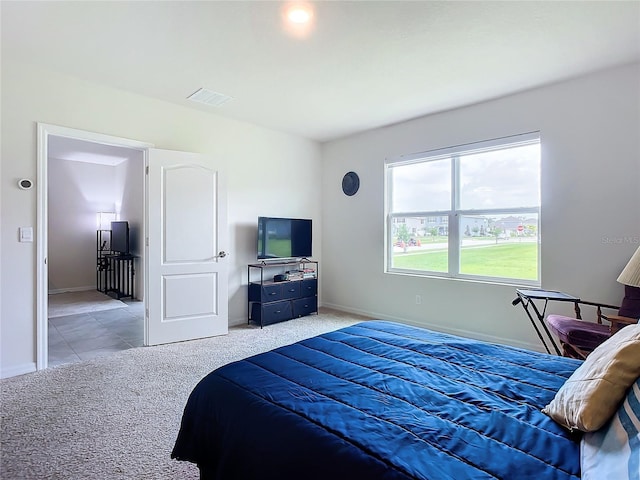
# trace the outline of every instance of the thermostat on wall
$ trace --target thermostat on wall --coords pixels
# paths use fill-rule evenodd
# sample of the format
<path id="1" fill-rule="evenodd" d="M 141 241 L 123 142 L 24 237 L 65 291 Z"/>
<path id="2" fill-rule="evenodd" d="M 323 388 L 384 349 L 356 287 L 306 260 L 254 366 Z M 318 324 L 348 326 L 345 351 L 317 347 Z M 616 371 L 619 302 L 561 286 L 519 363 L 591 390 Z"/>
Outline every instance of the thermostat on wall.
<path id="1" fill-rule="evenodd" d="M 33 183 L 31 180 L 27 179 L 20 179 L 18 182 L 18 186 L 20 189 L 27 190 L 32 188 L 33 184 Z"/>

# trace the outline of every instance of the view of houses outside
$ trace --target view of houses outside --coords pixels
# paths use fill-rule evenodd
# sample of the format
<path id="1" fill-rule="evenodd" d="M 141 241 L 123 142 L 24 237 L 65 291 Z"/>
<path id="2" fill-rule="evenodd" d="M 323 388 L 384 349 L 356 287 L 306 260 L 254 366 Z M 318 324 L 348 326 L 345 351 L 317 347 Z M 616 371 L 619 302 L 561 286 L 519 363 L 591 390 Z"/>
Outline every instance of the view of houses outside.
<path id="1" fill-rule="evenodd" d="M 538 273 L 538 216 L 519 217 L 512 215 L 465 215 L 460 217 L 460 236 L 461 240 L 460 261 L 460 273 L 469 275 L 536 280 Z M 448 271 L 448 236 L 449 228 L 447 216 L 427 216 L 425 217 L 395 217 L 392 226 L 393 250 L 393 267 L 405 269 L 444 273 Z"/>
<path id="2" fill-rule="evenodd" d="M 390 255 L 387 268 L 395 273 L 432 274 L 458 278 L 472 276 L 484 279 L 514 279 L 530 281 L 536 285 L 539 281 L 539 257 L 540 165 L 541 157 L 539 132 L 523 134 L 405 156 L 386 164 L 387 184 L 387 212 L 391 220 L 386 240 Z"/>

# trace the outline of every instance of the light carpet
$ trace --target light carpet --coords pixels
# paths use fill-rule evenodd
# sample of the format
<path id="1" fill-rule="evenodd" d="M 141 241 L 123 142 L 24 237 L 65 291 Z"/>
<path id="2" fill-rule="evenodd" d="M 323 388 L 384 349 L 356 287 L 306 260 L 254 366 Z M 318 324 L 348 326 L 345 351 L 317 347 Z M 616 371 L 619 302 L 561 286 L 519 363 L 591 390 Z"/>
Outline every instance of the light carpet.
<path id="1" fill-rule="evenodd" d="M 77 314 L 121 308 L 127 307 L 127 304 L 119 300 L 113 298 L 96 290 L 86 290 L 88 291 L 68 292 L 48 295 L 48 318 L 52 318 Z"/>
<path id="2" fill-rule="evenodd" d="M 246 326 L 231 328 L 228 335 L 161 346 L 134 348 L 84 362 L 70 364 L 0 381 L 1 407 L 1 426 L 0 479 L 197 479 L 199 475 L 196 465 L 169 459 L 178 431 L 183 409 L 190 393 L 199 380 L 214 369 L 227 363 L 322 333 L 351 325 L 366 318 L 323 309 L 321 313 L 269 326 L 264 328 Z M 248 462 L 252 452 L 247 452 Z"/>

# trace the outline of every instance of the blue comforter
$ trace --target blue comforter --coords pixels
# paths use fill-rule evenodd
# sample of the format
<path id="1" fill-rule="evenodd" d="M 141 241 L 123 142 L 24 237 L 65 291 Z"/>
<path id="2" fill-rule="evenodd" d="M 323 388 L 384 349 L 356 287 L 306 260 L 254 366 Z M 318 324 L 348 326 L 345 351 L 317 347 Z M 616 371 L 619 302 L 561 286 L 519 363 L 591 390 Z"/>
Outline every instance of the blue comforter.
<path id="1" fill-rule="evenodd" d="M 579 442 L 540 411 L 580 363 L 580 361 L 480 342 L 389 322 L 368 321 L 267 352 L 217 369 L 198 383 L 187 403 L 172 458 L 198 463 L 202 478 L 303 480 L 320 479 L 481 479 L 487 478 L 544 480 L 579 478 Z"/>

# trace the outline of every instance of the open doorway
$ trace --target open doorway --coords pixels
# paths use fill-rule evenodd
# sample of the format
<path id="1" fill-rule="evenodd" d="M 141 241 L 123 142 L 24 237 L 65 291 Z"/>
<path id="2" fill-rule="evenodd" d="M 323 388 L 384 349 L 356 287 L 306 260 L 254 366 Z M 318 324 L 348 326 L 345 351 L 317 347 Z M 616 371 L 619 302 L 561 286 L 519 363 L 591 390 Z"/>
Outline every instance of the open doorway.
<path id="1" fill-rule="evenodd" d="M 87 359 L 144 344 L 145 318 L 145 182 L 146 144 L 58 127 L 39 126 L 39 175 L 38 196 L 39 253 L 43 256 L 44 267 L 38 271 L 38 369 Z M 111 220 L 128 223 L 128 252 L 115 251 L 110 238 Z M 127 254 L 126 261 L 120 261 Z"/>
<path id="2" fill-rule="evenodd" d="M 228 268 L 226 198 L 226 187 L 224 178 L 211 157 L 196 153 L 154 149 L 152 145 L 146 143 L 50 125 L 38 124 L 37 162 L 38 166 L 37 217 L 37 370 L 45 369 L 48 363 L 48 330 L 49 256 L 48 237 L 53 228 L 49 218 L 48 174 L 49 162 L 48 150 L 50 137 L 63 137 L 102 145 L 126 148 L 141 152 L 144 183 L 142 184 L 144 221 L 139 230 L 141 254 L 135 271 L 141 272 L 143 287 L 137 289 L 144 297 L 144 345 L 155 345 L 225 334 L 228 330 Z"/>
<path id="3" fill-rule="evenodd" d="M 142 151 L 59 136 L 50 135 L 48 141 L 48 365 L 54 366 L 92 358 L 109 353 L 143 345 L 144 335 L 143 283 L 142 270 L 138 268 L 144 250 L 140 234 L 144 221 L 144 160 Z M 118 237 L 112 236 L 112 225 L 128 227 L 119 231 Z"/>

